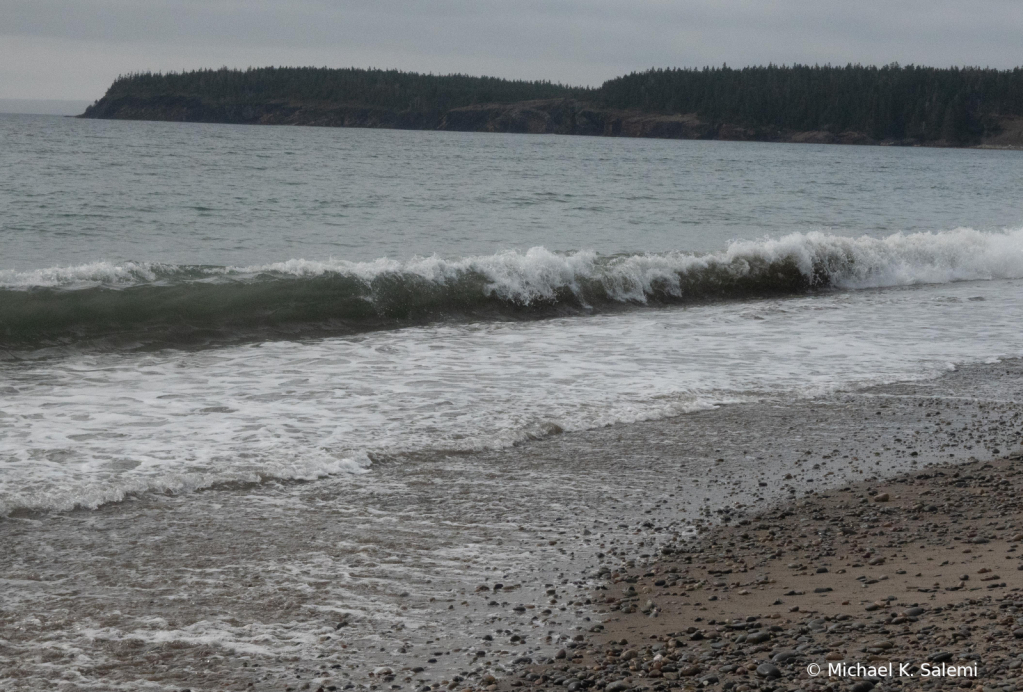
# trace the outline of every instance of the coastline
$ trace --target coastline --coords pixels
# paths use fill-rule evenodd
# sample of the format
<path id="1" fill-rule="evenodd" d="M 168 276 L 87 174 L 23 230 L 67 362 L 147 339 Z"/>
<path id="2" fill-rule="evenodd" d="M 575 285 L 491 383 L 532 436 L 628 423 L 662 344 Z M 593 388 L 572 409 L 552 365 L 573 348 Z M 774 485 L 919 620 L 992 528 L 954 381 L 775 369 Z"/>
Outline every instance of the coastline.
<path id="1" fill-rule="evenodd" d="M 613 572 L 607 586 L 594 591 L 593 598 L 604 618 L 602 630 L 567 642 L 550 665 L 534 667 L 492 689 L 527 687 L 620 691 L 654 689 L 822 689 L 837 684 L 864 692 L 880 684 L 886 687 L 930 683 L 930 688 L 1005 685 L 1016 678 L 1020 669 L 1019 640 L 1023 639 L 1023 510 L 1023 454 L 997 460 L 935 466 L 885 479 L 873 479 L 813 494 L 716 527 L 671 551 L 647 568 Z"/>
<path id="2" fill-rule="evenodd" d="M 833 144 L 1014 150 L 1023 149 L 1023 118 L 1006 116 L 999 119 L 1000 132 L 969 144 L 935 141 L 875 139 L 863 131 L 832 132 L 823 130 L 797 131 L 771 127 L 749 127 L 729 122 L 713 122 L 694 113 L 664 113 L 604 108 L 582 101 L 564 98 L 506 103 L 487 103 L 431 112 L 402 111 L 353 103 L 287 102 L 264 102 L 212 103 L 193 96 L 164 95 L 156 97 L 105 97 L 76 117 L 86 119 L 131 120 L 220 124 L 269 125 L 525 134 L 545 134 L 686 140 L 710 140 L 782 143 Z"/>

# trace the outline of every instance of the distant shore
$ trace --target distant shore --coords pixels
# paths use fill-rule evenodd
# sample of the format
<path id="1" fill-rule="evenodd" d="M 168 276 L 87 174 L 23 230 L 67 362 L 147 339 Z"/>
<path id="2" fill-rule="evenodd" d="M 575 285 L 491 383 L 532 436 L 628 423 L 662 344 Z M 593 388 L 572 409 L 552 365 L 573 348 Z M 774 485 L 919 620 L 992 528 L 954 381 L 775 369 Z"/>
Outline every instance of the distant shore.
<path id="1" fill-rule="evenodd" d="M 800 131 L 768 127 L 746 127 L 728 124 L 715 124 L 695 114 L 661 114 L 630 110 L 602 109 L 585 102 L 572 99 L 554 99 L 474 105 L 451 109 L 443 112 L 423 113 L 367 106 L 317 103 L 271 102 L 260 104 L 209 104 L 198 98 L 182 96 L 138 97 L 124 96 L 102 101 L 78 117 L 84 118 L 259 125 L 278 125 L 473 132 L 570 135 L 695 140 L 751 141 L 761 142 L 946 147 L 957 146 L 943 141 L 922 142 L 912 139 L 875 139 L 862 132 L 850 131 L 835 133 L 824 130 Z M 1004 117 L 998 135 L 984 137 L 974 148 L 1023 149 L 1023 118 Z"/>
<path id="2" fill-rule="evenodd" d="M 597 612 L 604 612 L 603 627 L 567 643 L 553 663 L 524 671 L 518 680 L 505 680 L 493 689 L 517 687 L 608 690 L 691 689 L 823 689 L 830 684 L 865 692 L 880 684 L 905 687 L 927 682 L 934 688 L 999 686 L 1015 680 L 1023 662 L 1018 644 L 1023 637 L 1023 468 L 1023 455 L 997 461 L 933 467 L 888 479 L 867 481 L 787 503 L 729 525 L 719 525 L 646 569 L 613 573 L 606 588 L 594 593 Z"/>
<path id="3" fill-rule="evenodd" d="M 379 69 L 290 67 L 206 70 L 177 73 L 137 73 L 119 76 L 100 99 L 80 114 L 86 118 L 245 124 L 289 125 L 710 140 L 913 146 L 1023 148 L 1023 70 L 903 66 L 772 66 L 649 69 L 608 80 L 598 88 L 455 74 L 437 75 Z"/>

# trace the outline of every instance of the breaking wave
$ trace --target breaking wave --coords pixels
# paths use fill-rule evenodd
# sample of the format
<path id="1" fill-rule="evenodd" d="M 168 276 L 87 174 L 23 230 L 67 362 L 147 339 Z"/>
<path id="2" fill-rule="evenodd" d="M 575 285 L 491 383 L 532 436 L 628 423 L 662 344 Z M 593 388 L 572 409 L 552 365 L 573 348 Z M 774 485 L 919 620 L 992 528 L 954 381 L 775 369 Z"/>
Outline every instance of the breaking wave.
<path id="1" fill-rule="evenodd" d="M 776 239 L 733 242 L 725 251 L 703 254 L 680 252 L 606 257 L 587 250 L 563 254 L 538 248 L 450 260 L 434 256 L 401 262 L 384 258 L 370 262 L 292 260 L 260 266 L 228 267 L 131 262 L 120 264 L 102 262 L 24 272 L 0 271 L 0 345 L 9 349 L 95 341 L 123 345 L 168 345 L 244 339 L 351 333 L 447 320 L 486 319 L 522 319 L 648 306 L 805 294 L 809 292 L 1023 277 L 1023 230 L 993 232 L 959 229 L 953 231 L 852 238 L 820 233 L 792 234 Z"/>

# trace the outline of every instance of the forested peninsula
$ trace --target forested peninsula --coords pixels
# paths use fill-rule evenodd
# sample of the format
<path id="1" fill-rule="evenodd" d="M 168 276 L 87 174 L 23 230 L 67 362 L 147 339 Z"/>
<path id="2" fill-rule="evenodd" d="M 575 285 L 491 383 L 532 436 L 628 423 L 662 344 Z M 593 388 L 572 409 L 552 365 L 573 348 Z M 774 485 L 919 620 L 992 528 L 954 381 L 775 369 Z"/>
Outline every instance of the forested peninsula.
<path id="1" fill-rule="evenodd" d="M 437 76 L 378 69 L 282 68 L 218 69 L 166 74 L 138 73 L 118 77 L 104 96 L 78 117 L 88 118 L 372 128 L 794 142 L 1023 148 L 1023 67 L 1010 70 L 893 66 L 776 66 L 740 68 L 654 69 L 611 79 L 597 88 L 572 87 L 544 81 L 518 81 L 460 75 Z"/>

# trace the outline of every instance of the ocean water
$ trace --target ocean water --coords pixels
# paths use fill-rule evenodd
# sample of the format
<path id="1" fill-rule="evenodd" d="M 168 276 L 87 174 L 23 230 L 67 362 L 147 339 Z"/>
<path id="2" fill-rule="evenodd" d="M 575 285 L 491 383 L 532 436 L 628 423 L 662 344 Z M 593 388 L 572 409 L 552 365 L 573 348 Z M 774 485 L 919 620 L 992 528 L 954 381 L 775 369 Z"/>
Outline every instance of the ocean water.
<path id="1" fill-rule="evenodd" d="M 379 687 L 373 667 L 425 667 L 386 682 L 411 689 L 506 667 L 523 654 L 535 657 L 596 617 L 586 598 L 540 603 L 551 584 L 591 586 L 612 542 L 621 561 L 650 559 L 667 540 L 680 540 L 715 506 L 752 505 L 797 491 L 781 480 L 813 453 L 856 445 L 842 464 L 814 477 L 821 486 L 916 465 L 904 442 L 911 429 L 923 463 L 995 454 L 1020 443 L 1018 358 L 1023 354 L 1023 161 L 1018 152 L 702 142 L 90 121 L 38 116 L 0 116 L 0 537 L 10 548 L 0 562 L 0 678 L 20 690 L 61 680 L 80 689 L 203 688 L 244 681 L 271 689 L 289 676 Z M 939 436 L 922 410 L 953 405 L 964 427 L 978 413 L 999 429 Z M 524 642 L 475 661 L 481 632 L 533 633 Z M 155 655 L 216 658 L 207 673 L 152 668 Z M 518 587 L 492 603 L 469 604 L 475 585 L 499 578 Z M 778 411 L 801 411 L 812 437 Z M 473 650 L 469 661 L 447 663 L 443 656 Z M 259 580 L 260 609 L 246 596 Z M 647 519 L 656 535 L 636 537 Z"/>

